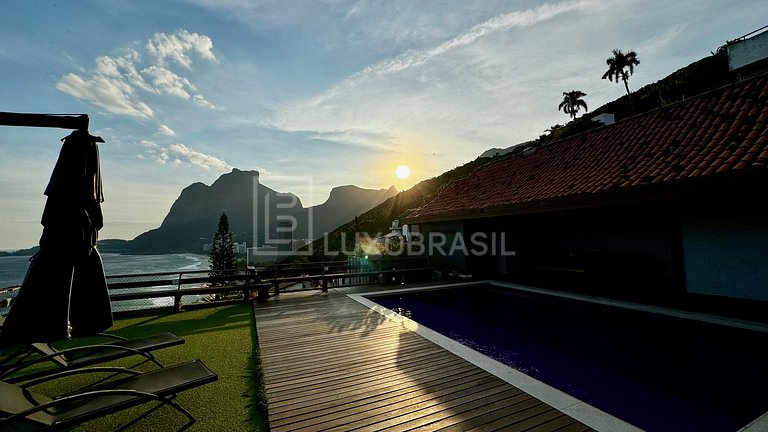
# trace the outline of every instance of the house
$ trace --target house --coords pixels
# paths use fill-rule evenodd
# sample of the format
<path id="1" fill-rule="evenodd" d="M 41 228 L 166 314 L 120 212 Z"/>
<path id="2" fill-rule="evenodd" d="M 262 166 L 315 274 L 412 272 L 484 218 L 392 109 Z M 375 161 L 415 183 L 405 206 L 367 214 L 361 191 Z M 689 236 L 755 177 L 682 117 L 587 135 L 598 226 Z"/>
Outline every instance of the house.
<path id="1" fill-rule="evenodd" d="M 435 266 L 452 267 L 472 274 L 624 297 L 666 299 L 696 296 L 768 301 L 768 80 L 763 76 L 728 86 L 559 141 L 535 147 L 481 166 L 474 173 L 449 185 L 434 199 L 405 218 Z"/>
<path id="2" fill-rule="evenodd" d="M 390 254 L 399 255 L 405 251 L 408 238 L 408 225 L 400 225 L 399 220 L 393 220 L 389 228 L 389 232 L 385 234 L 380 234 L 371 239 L 366 233 L 356 235 L 355 242 L 355 252 L 367 255 L 371 255 Z"/>
<path id="3" fill-rule="evenodd" d="M 393 239 L 397 241 L 401 242 L 405 240 L 408 233 L 408 225 L 402 225 L 401 227 L 399 220 L 392 220 L 390 227 L 390 232 L 382 235 L 377 236 L 373 241 L 382 244 L 380 245 L 385 245 Z"/>

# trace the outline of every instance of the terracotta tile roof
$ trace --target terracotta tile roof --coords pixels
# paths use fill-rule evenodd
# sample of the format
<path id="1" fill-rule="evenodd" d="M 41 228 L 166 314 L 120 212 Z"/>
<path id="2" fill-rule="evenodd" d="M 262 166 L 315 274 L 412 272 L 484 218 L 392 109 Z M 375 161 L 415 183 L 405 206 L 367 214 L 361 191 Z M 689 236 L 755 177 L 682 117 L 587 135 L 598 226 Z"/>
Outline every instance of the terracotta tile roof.
<path id="1" fill-rule="evenodd" d="M 768 163 L 768 79 L 757 79 L 736 84 L 575 136 L 482 166 L 472 174 L 451 184 L 433 200 L 407 217 L 408 222 L 459 219 L 480 213 L 493 214 L 543 203 L 564 205 L 579 199 L 598 200 L 608 194 L 627 193 L 654 185 L 684 184 L 703 177 L 729 176 L 739 173 L 765 171 Z"/>

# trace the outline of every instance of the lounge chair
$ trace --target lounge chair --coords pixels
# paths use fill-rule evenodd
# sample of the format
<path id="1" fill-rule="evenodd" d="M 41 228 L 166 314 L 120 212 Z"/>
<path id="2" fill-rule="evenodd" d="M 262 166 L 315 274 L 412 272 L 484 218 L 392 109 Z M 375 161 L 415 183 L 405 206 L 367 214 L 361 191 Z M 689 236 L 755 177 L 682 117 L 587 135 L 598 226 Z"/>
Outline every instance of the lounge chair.
<path id="1" fill-rule="evenodd" d="M 119 336 L 108 334 L 100 335 L 117 340 L 111 343 L 82 346 L 64 350 L 57 350 L 47 343 L 34 343 L 19 348 L 0 362 L 0 380 L 13 383 L 46 375 L 59 371 L 90 366 L 105 362 L 135 355 L 144 357 L 145 361 L 150 361 L 162 368 L 163 366 L 154 356 L 152 352 L 161 349 L 183 344 L 184 340 L 169 332 L 135 339 L 127 339 Z M 54 363 L 55 367 L 29 369 L 32 366 L 48 362 Z M 26 370 L 30 372 L 19 373 Z"/>
<path id="2" fill-rule="evenodd" d="M 75 426 L 100 417 L 149 402 L 154 401 L 170 406 L 186 416 L 189 420 L 182 429 L 191 425 L 196 420 L 188 411 L 172 400 L 177 393 L 217 380 L 218 376 L 207 368 L 199 359 L 191 362 L 185 363 L 143 373 L 126 369 L 103 367 L 70 370 L 29 382 L 19 386 L 5 382 L 0 382 L 0 430 L 16 430 L 21 427 L 50 430 L 58 430 Z M 29 387 L 66 376 L 96 372 L 115 372 L 128 373 L 128 376 L 75 392 L 51 398 L 30 391 Z"/>

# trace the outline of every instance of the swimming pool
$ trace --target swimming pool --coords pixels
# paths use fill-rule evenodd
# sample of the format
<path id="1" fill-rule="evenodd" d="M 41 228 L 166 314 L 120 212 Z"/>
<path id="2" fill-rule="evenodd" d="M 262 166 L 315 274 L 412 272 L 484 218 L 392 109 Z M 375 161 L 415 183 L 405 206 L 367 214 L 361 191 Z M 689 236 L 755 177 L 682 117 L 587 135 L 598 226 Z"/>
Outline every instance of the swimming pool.
<path id="1" fill-rule="evenodd" d="M 651 431 L 737 431 L 768 410 L 768 333 L 533 292 L 491 284 L 482 284 L 446 289 L 372 296 L 371 300 L 410 319 L 633 425 Z"/>

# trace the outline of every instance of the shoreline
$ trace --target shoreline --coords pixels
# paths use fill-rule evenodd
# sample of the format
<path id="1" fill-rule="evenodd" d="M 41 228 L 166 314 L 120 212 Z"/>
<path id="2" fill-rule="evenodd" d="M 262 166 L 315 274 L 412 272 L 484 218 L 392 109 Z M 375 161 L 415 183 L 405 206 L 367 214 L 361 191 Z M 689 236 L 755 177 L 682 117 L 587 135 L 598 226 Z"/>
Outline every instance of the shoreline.
<path id="1" fill-rule="evenodd" d="M 107 276 L 130 274 L 155 273 L 184 271 L 207 270 L 209 266 L 208 255 L 189 253 L 149 254 L 138 255 L 113 252 L 101 252 L 105 272 Z M 12 287 L 21 285 L 28 269 L 30 255 L 6 255 L 0 257 L 0 287 Z"/>

